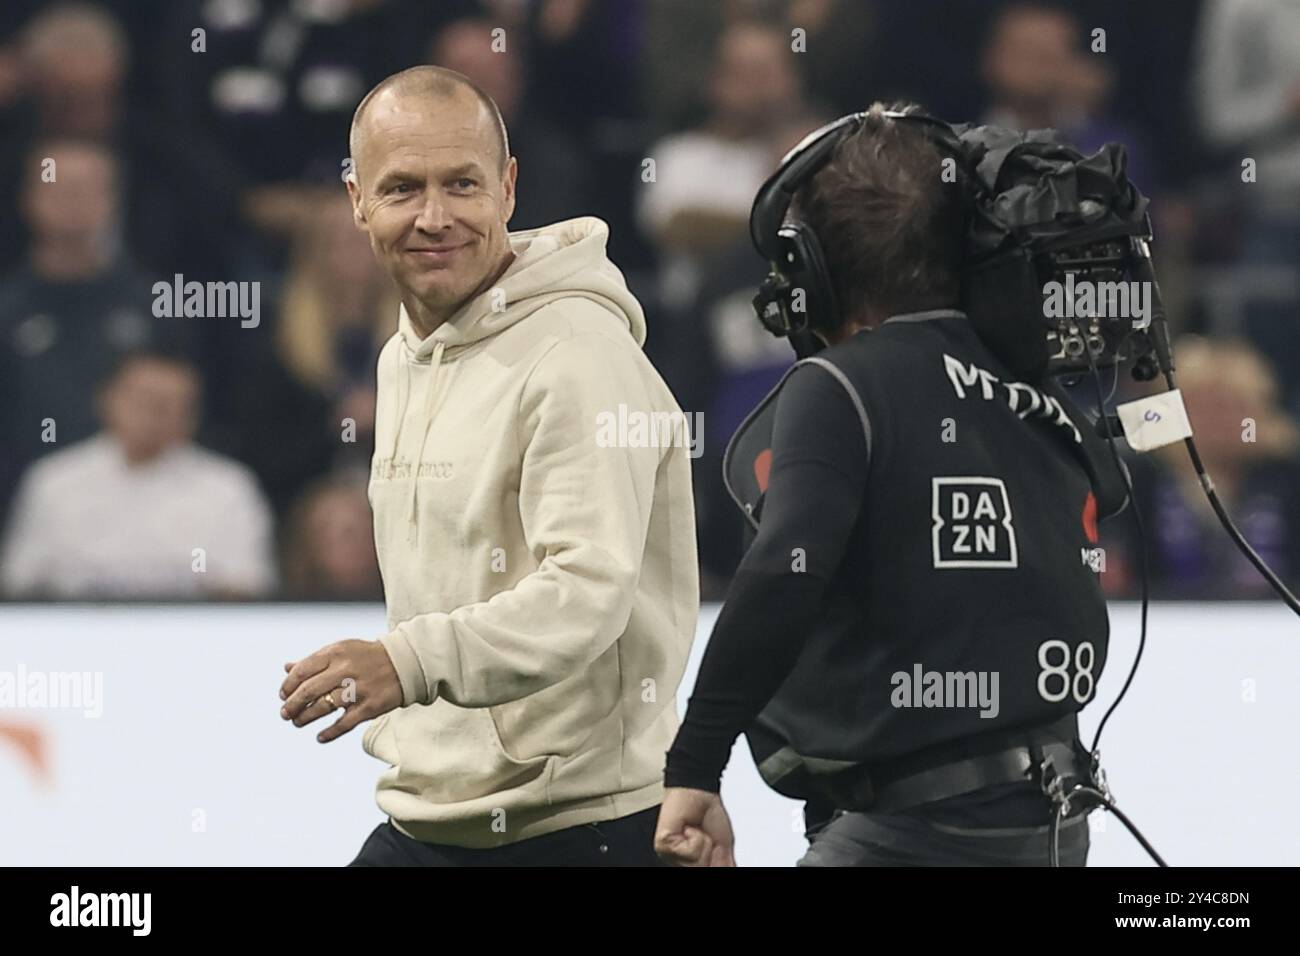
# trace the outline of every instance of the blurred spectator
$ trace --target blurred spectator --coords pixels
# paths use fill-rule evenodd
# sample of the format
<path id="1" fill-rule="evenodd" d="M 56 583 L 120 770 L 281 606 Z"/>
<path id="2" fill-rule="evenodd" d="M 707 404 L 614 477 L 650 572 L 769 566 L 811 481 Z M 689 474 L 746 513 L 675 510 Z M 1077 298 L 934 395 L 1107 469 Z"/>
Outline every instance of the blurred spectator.
<path id="1" fill-rule="evenodd" d="M 655 164 L 655 179 L 641 185 L 640 217 L 644 228 L 666 253 L 702 254 L 719 250 L 744 233 L 755 193 L 776 165 L 778 142 L 787 139 L 790 128 L 809 112 L 803 102 L 799 75 L 784 28 L 758 21 L 742 21 L 728 27 L 718 41 L 714 73 L 709 84 L 710 117 L 702 127 L 668 137 L 653 146 L 648 154 Z"/>
<path id="2" fill-rule="evenodd" d="M 331 478 L 312 486 L 293 507 L 286 523 L 283 566 L 284 593 L 286 597 L 302 600 L 383 600 L 383 589 L 375 550 L 372 517 L 365 485 Z"/>
<path id="3" fill-rule="evenodd" d="M 888 21 L 891 5 L 877 0 L 725 0 L 715 3 L 700 3 L 695 0 L 655 0 L 646 6 L 646 53 L 644 67 L 649 109 L 660 129 L 681 128 L 699 119 L 702 89 L 706 91 L 719 37 L 731 23 L 760 19 L 783 31 L 786 47 L 799 59 L 808 93 L 819 108 L 836 115 L 859 110 L 866 101 L 882 97 L 882 87 L 889 79 L 882 67 L 884 28 Z"/>
<path id="4" fill-rule="evenodd" d="M 651 354 L 685 409 L 704 413 L 703 455 L 694 462 L 702 552 L 702 594 L 714 597 L 739 558 L 742 518 L 733 508 L 720 481 L 720 456 L 730 435 L 794 359 L 789 344 L 762 330 L 749 304 L 764 267 L 749 243 L 748 218 L 755 194 L 785 152 L 825 119 L 807 107 L 785 27 L 741 19 L 727 28 L 719 39 L 717 68 L 709 88 L 713 114 L 705 127 L 669 137 L 649 151 L 656 164 L 656 181 L 642 184 L 642 221 L 663 250 L 662 290 L 664 338 L 672 350 L 656 347 Z"/>
<path id="5" fill-rule="evenodd" d="M 367 474 L 373 445 L 377 356 L 385 340 L 395 332 L 399 305 L 396 293 L 371 254 L 364 234 L 354 227 L 350 201 L 341 190 L 318 207 L 314 218 L 299 229 L 280 303 L 274 350 L 266 356 L 248 355 L 240 370 L 241 386 L 233 392 L 234 408 L 229 427 L 216 444 L 254 469 L 279 514 L 308 483 L 332 468 L 349 467 Z"/>
<path id="6" fill-rule="evenodd" d="M 997 14 L 983 53 L 981 69 L 991 100 L 985 116 L 985 122 L 1020 130 L 1054 127 L 1059 120 L 1063 94 L 1075 64 L 1077 24 L 1070 13 L 1061 8 L 1030 2 L 1013 2 L 1003 7 Z"/>
<path id="7" fill-rule="evenodd" d="M 524 13 L 510 41 L 517 44 L 522 39 L 527 52 L 526 114 L 539 114 L 559 128 L 584 159 L 581 212 L 562 215 L 595 215 L 611 225 L 609 252 L 638 296 L 655 265 L 653 250 L 636 227 L 633 186 L 653 132 L 642 105 L 641 84 L 644 61 L 644 19 L 659 0 L 625 0 L 615 3 L 598 0 L 495 0 L 493 18 L 506 19 L 507 10 Z"/>
<path id="8" fill-rule="evenodd" d="M 498 105 L 509 131 L 509 151 L 520 159 L 520 172 L 526 187 L 517 193 L 517 203 L 510 225 L 512 231 L 530 229 L 591 213 L 584 190 L 591 178 L 591 169 L 575 145 L 536 110 L 525 108 L 523 81 L 528 72 L 522 45 L 517 43 L 500 53 L 492 50 L 493 21 L 465 19 L 454 21 L 437 34 L 430 45 L 429 58 L 432 63 L 460 72 L 486 91 Z"/>
<path id="9" fill-rule="evenodd" d="M 167 353 L 142 351 L 128 355 L 106 383 L 100 400 L 105 429 L 94 437 L 42 459 L 24 475 L 6 537 L 0 569 L 0 589 L 9 596 L 71 599 L 248 597 L 266 594 L 275 586 L 270 515 L 252 475 L 241 466 L 191 443 L 198 417 L 200 379 L 192 364 Z"/>
<path id="10" fill-rule="evenodd" d="M 716 53 L 718 38 L 735 12 L 731 3 L 700 3 L 695 0 L 656 0 L 646 8 L 644 61 L 643 66 L 646 106 L 656 131 L 661 133 L 694 125 L 706 116 L 708 81 Z"/>
<path id="11" fill-rule="evenodd" d="M 868 100 L 880 99 L 883 78 L 881 67 L 882 19 L 879 8 L 882 4 L 860 0 L 785 0 L 783 21 L 789 38 L 795 29 L 803 31 L 805 81 L 811 98 L 837 115 L 860 110 Z"/>
<path id="12" fill-rule="evenodd" d="M 1128 177 L 1149 196 L 1158 188 L 1137 134 L 1109 111 L 1114 78 L 1108 59 L 1085 49 L 1082 27 L 1077 17 L 1061 5 L 1024 0 L 1007 5 L 997 15 L 982 57 L 982 73 L 991 98 L 983 122 L 1020 130 L 1055 127 L 1066 141 L 1088 155 L 1110 141 L 1123 143 L 1128 151 Z"/>
<path id="13" fill-rule="evenodd" d="M 1116 107 L 1117 63 L 1136 37 L 1128 10 L 1098 9 L 1088 4 L 1041 0 L 1012 0 L 994 18 L 981 58 L 981 73 L 991 100 L 981 121 L 1014 129 L 1055 128 L 1066 142 L 1088 156 L 1112 141 L 1125 146 L 1127 177 L 1152 201 L 1151 212 L 1157 244 L 1163 298 L 1168 313 L 1181 319 L 1187 312 L 1190 248 L 1195 232 L 1195 212 L 1187 198 L 1169 191 L 1166 174 L 1169 156 L 1158 164 L 1147 139 Z M 1156 129 L 1169 138 L 1168 151 L 1179 152 L 1178 122 L 1163 118 Z M 1106 47 L 1094 50 L 1092 35 L 1084 31 L 1084 23 L 1099 24 Z M 1151 56 L 1168 56 L 1167 41 L 1151 44 Z M 1177 103 L 1167 100 L 1160 109 L 1171 114 L 1182 113 Z M 1130 51 L 1128 67 L 1138 59 Z"/>
<path id="14" fill-rule="evenodd" d="M 351 114 L 367 90 L 385 76 L 420 61 L 422 41 L 449 18 L 475 13 L 480 5 L 469 0 L 269 0 L 183 0 L 175 5 L 172 19 L 165 30 L 160 59 L 166 82 L 168 112 L 180 135 L 201 144 L 227 170 L 240 191 L 239 211 L 257 228 L 288 237 L 325 190 L 340 183 Z M 195 53 L 193 31 L 202 29 L 204 49 Z"/>
<path id="15" fill-rule="evenodd" d="M 124 351 L 159 342 L 174 346 L 186 339 L 185 330 L 173 320 L 153 317 L 151 285 L 121 248 L 119 165 L 107 148 L 93 142 L 59 139 L 39 141 L 23 165 L 20 209 L 32 237 L 25 265 L 0 281 L 0 438 L 6 453 L 0 461 L 0 518 L 18 473 L 57 442 L 70 443 L 87 437 L 97 429 L 92 390 Z"/>
<path id="16" fill-rule="evenodd" d="M 655 181 L 641 184 L 641 221 L 662 252 L 660 325 L 666 333 L 648 350 L 685 410 L 704 413 L 703 454 L 693 462 L 702 557 L 701 594 L 715 599 L 739 559 L 742 518 L 732 507 L 721 481 L 721 452 L 735 427 L 773 385 L 794 357 L 789 345 L 762 330 L 749 304 L 764 269 L 748 238 L 748 218 L 755 194 L 789 148 L 828 117 L 817 116 L 804 101 L 800 76 L 785 26 L 751 19 L 738 19 L 726 27 L 718 40 L 716 64 L 708 89 L 711 117 L 702 127 L 668 137 L 648 151 L 655 164 Z"/>
<path id="17" fill-rule="evenodd" d="M 1257 552 L 1291 588 L 1300 583 L 1300 429 L 1278 404 L 1278 388 L 1263 358 L 1245 341 L 1183 337 L 1174 344 L 1179 380 L 1201 457 L 1228 513 Z M 1180 441 L 1135 460 L 1132 479 L 1145 526 L 1153 597 L 1194 599 L 1268 598 L 1272 588 L 1236 547 L 1213 512 Z M 1122 515 L 1101 527 L 1108 565 L 1103 580 L 1109 591 L 1131 597 L 1138 595 L 1140 567 L 1131 517 Z"/>
<path id="18" fill-rule="evenodd" d="M 1066 74 L 1060 102 L 1057 126 L 1065 140 L 1087 156 L 1112 141 L 1125 145 L 1128 178 L 1149 196 L 1162 187 L 1148 158 L 1144 138 L 1111 112 L 1110 104 L 1115 84 L 1113 71 L 1106 59 L 1076 50 Z"/>
<path id="19" fill-rule="evenodd" d="M 71 3 L 57 6 L 35 19 L 26 30 L 21 50 L 27 92 L 35 104 L 42 134 L 65 134 L 107 138 L 122 119 L 124 86 L 130 57 L 129 40 L 118 22 L 105 9 L 89 4 Z"/>
<path id="20" fill-rule="evenodd" d="M 746 236 L 749 213 L 758 188 L 779 163 L 780 153 L 798 141 L 792 133 L 815 126 L 803 101 L 801 82 L 784 28 L 755 20 L 741 20 L 727 27 L 718 40 L 716 62 L 708 90 L 711 115 L 701 127 L 669 136 L 649 148 L 648 160 L 654 163 L 652 180 L 638 182 L 641 227 L 660 250 L 659 299 L 666 310 L 680 317 L 693 305 L 703 283 L 710 258 L 720 256 Z M 664 376 L 675 390 L 682 386 L 671 370 Z M 659 361 L 663 352 L 655 351 L 651 357 Z"/>
<path id="21" fill-rule="evenodd" d="M 530 71 L 528 87 L 529 101 L 581 142 L 599 149 L 605 139 L 618 137 L 618 122 L 639 119 L 641 109 L 639 85 L 644 9 L 657 0 L 623 0 L 617 4 L 595 0 L 534 0 L 527 4 L 527 14 L 522 24 L 529 50 Z M 514 0 L 497 0 L 497 9 L 524 6 Z"/>
<path id="22" fill-rule="evenodd" d="M 40 12 L 24 27 L 17 50 L 22 97 L 15 106 L 14 137 L 6 167 L 0 171 L 0 186 L 20 180 L 24 171 L 15 167 L 28 156 L 33 141 L 53 137 L 92 139 L 108 145 L 120 158 L 130 243 L 144 265 L 164 272 L 197 271 L 224 260 L 233 188 L 221 165 L 165 125 L 150 104 L 132 109 L 125 96 L 131 50 L 128 38 L 118 21 L 104 8 L 90 3 L 61 3 Z M 11 230 L 0 236 L 0 260 L 11 261 L 22 237 Z M 0 192 L 0 204 L 9 200 Z"/>
<path id="23" fill-rule="evenodd" d="M 1245 307 L 1245 332 L 1269 358 L 1293 407 L 1300 410 L 1300 4 L 1287 0 L 1210 0 L 1204 10 L 1199 41 L 1200 59 L 1196 80 L 1201 127 L 1209 142 L 1230 154 L 1225 180 L 1244 217 L 1241 264 L 1250 271 L 1244 285 L 1254 292 Z M 1243 183 L 1245 159 L 1254 161 L 1254 179 Z"/>

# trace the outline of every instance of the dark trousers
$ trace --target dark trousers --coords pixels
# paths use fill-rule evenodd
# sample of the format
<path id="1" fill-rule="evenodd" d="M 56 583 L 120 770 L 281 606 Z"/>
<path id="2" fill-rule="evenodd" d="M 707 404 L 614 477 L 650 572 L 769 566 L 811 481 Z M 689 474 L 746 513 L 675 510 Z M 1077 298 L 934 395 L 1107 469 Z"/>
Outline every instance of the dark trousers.
<path id="1" fill-rule="evenodd" d="M 953 827 L 903 815 L 845 812 L 835 815 L 825 826 L 810 835 L 810 848 L 796 866 L 807 867 L 880 866 L 1049 866 L 1048 827 L 992 829 L 972 829 Z M 1090 842 L 1086 814 L 1078 813 L 1061 824 L 1058 846 L 1060 866 L 1085 867 Z"/>
<path id="2" fill-rule="evenodd" d="M 661 866 L 652 846 L 659 811 L 657 806 L 622 818 L 576 826 L 494 848 L 476 849 L 422 842 L 407 836 L 386 821 L 371 832 L 351 866 L 432 866 L 436 867 L 511 866 Z"/>

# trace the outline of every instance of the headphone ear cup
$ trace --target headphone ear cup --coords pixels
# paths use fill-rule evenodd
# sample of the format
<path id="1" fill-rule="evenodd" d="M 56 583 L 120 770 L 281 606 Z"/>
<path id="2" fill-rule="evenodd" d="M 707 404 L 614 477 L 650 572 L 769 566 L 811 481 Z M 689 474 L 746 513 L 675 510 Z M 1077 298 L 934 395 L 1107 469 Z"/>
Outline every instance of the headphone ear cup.
<path id="1" fill-rule="evenodd" d="M 819 316 L 822 328 L 831 328 L 838 324 L 837 306 L 829 272 L 821 244 L 813 231 L 802 224 L 790 224 L 781 231 L 787 235 L 797 260 L 790 277 L 796 291 L 803 290 L 803 309 L 799 324 L 800 329 L 809 328 L 811 316 Z"/>

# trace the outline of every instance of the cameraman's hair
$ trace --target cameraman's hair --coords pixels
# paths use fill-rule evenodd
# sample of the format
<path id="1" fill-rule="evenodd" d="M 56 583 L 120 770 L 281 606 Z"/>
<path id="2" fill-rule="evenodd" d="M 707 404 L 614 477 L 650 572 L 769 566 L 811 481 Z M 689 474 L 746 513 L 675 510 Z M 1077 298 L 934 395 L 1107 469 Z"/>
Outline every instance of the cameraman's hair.
<path id="1" fill-rule="evenodd" d="M 910 103 L 887 107 L 873 102 L 860 126 L 841 141 L 825 166 L 795 194 L 794 212 L 816 235 L 822 247 L 838 307 L 837 316 L 809 316 L 812 328 L 832 332 L 848 318 L 870 307 L 878 321 L 892 314 L 956 306 L 960 295 L 960 272 L 965 233 L 962 171 L 945 181 L 941 152 L 927 137 L 918 121 L 900 121 L 883 115 L 885 110 L 915 112 L 920 108 Z"/>

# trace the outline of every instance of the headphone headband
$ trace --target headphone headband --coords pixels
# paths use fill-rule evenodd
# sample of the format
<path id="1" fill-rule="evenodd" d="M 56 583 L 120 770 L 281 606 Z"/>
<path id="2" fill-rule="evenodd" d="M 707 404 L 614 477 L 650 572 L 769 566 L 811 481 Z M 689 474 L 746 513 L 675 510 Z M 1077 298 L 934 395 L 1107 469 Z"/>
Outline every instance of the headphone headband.
<path id="1" fill-rule="evenodd" d="M 810 311 L 833 314 L 838 310 L 820 242 L 810 228 L 801 223 L 787 221 L 795 193 L 829 161 L 841 141 L 861 126 L 868 113 L 863 111 L 846 115 L 809 133 L 784 156 L 779 166 L 758 191 L 752 206 L 749 225 L 751 239 L 758 252 L 769 262 L 770 270 L 753 302 L 761 323 L 776 336 L 791 336 L 801 357 L 813 350 L 807 330 Z M 888 111 L 878 114 L 889 119 L 922 122 L 925 136 L 943 151 L 954 155 L 965 169 L 967 164 L 958 135 L 949 124 L 923 112 Z"/>

